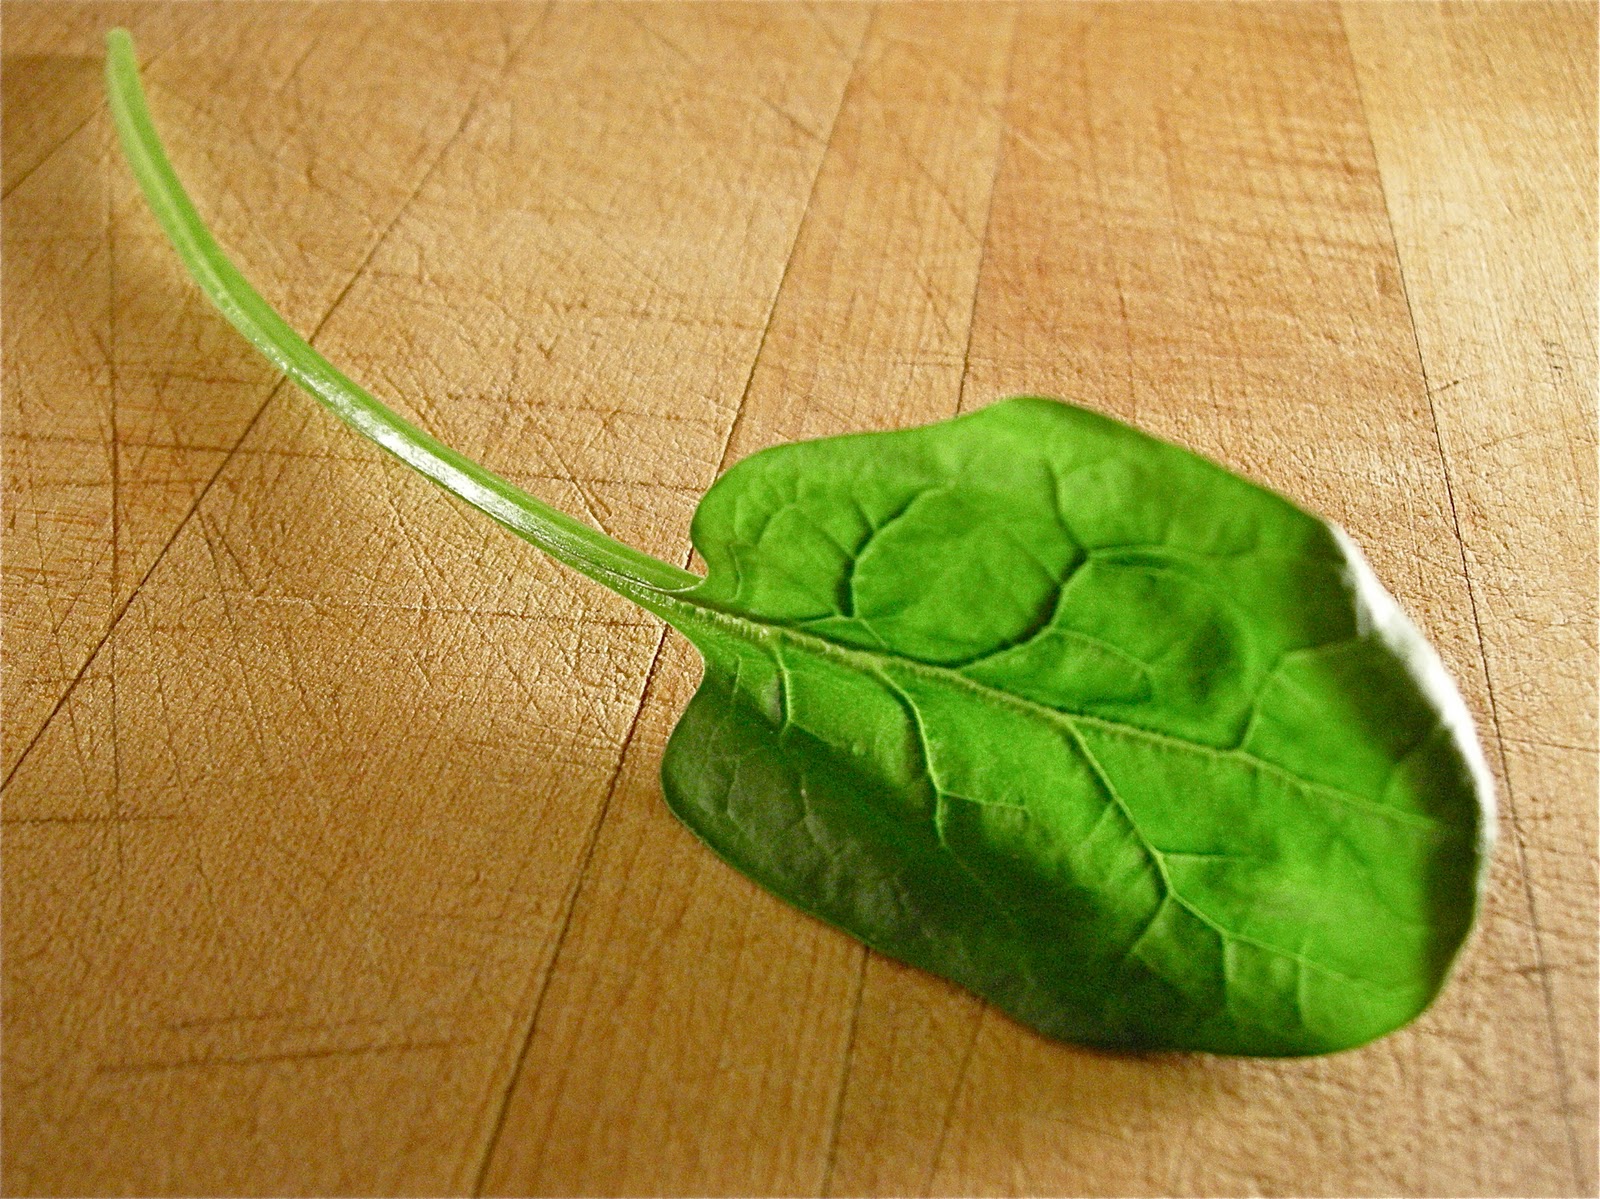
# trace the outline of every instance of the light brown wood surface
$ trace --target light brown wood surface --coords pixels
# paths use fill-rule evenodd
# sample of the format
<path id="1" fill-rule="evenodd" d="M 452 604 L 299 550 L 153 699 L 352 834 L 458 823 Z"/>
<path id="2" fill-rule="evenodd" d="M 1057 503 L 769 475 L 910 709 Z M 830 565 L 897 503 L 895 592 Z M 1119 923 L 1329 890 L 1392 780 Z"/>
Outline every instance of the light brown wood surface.
<path id="1" fill-rule="evenodd" d="M 4 15 L 3 1188 L 9 1194 L 1594 1194 L 1596 1186 L 1596 7 L 1535 5 L 64 4 L 10 0 Z M 182 176 L 247 276 L 333 359 L 450 444 L 629 543 L 686 565 L 693 504 L 723 467 L 775 441 L 934 420 L 1021 390 L 1074 398 L 1213 456 L 1343 523 L 1442 652 L 1471 706 L 1500 787 L 1501 835 L 1482 924 L 1440 1002 L 1412 1027 L 1357 1052 L 1297 1062 L 1107 1056 L 1046 1042 L 941 981 L 881 959 L 728 871 L 664 810 L 657 775 L 664 741 L 698 679 L 698 658 L 676 634 L 488 524 L 350 435 L 261 361 L 188 284 L 117 157 L 100 93 L 102 31 L 121 22 L 138 37 L 152 106 Z"/>

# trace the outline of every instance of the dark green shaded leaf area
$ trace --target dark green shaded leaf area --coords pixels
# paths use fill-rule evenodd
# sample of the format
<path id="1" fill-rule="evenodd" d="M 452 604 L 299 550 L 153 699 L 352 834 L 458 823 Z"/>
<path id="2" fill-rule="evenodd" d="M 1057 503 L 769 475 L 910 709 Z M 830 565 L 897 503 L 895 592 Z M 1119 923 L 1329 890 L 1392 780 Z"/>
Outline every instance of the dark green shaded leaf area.
<path id="1" fill-rule="evenodd" d="M 952 979 L 1049 1036 L 1104 1047 L 1274 1055 L 1321 1053 L 1361 1044 L 1410 1020 L 1433 998 L 1475 915 L 1486 823 L 1481 772 L 1458 699 L 1426 647 L 1331 526 L 1210 462 L 1111 420 L 1055 401 L 1020 397 L 935 426 L 780 446 L 735 465 L 702 500 L 692 534 L 710 573 L 670 618 L 705 655 L 705 680 L 670 741 L 662 775 L 670 807 L 725 860 L 780 896 L 896 958 Z"/>

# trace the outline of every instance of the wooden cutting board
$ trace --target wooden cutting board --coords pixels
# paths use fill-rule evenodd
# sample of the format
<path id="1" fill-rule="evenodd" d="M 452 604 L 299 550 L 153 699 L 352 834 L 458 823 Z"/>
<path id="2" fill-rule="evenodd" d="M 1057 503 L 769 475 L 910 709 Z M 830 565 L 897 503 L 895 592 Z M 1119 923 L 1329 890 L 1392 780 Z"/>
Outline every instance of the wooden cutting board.
<path id="1" fill-rule="evenodd" d="M 11 1194 L 1593 1194 L 1596 1186 L 1596 6 L 195 4 L 10 3 L 4 6 L 4 1189 Z M 1106 1056 L 1046 1042 L 942 982 L 877 957 L 725 869 L 665 812 L 656 777 L 665 737 L 696 682 L 697 658 L 675 634 L 469 513 L 350 435 L 262 363 L 197 295 L 131 186 L 100 99 L 101 36 L 119 22 L 138 37 L 155 116 L 199 205 L 252 280 L 332 358 L 447 442 L 621 539 L 683 564 L 694 501 L 728 463 L 778 440 L 931 421 L 1021 390 L 1074 398 L 1215 457 L 1343 523 L 1438 646 L 1468 698 L 1500 785 L 1501 837 L 1482 926 L 1439 1004 L 1412 1027 L 1358 1052 L 1298 1062 Z"/>

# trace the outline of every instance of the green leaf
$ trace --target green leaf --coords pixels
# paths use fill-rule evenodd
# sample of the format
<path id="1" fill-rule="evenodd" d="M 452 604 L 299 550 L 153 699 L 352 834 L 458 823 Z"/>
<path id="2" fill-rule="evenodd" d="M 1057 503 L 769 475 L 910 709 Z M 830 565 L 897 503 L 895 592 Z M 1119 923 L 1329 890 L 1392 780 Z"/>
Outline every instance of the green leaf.
<path id="1" fill-rule="evenodd" d="M 1051 1036 L 1098 1045 L 1261 1054 L 1321 1053 L 1361 1043 L 1407 1022 L 1433 998 L 1474 917 L 1489 790 L 1464 709 L 1437 661 L 1342 536 L 1285 500 L 1190 453 L 1080 408 L 1024 397 L 925 428 L 777 447 L 738 464 L 703 499 L 692 532 L 710 575 L 686 597 L 718 614 L 713 629 L 683 626 L 707 658 L 706 679 L 669 745 L 663 777 L 671 806 L 721 856 L 774 891 L 890 955 L 952 978 Z"/>
<path id="2" fill-rule="evenodd" d="M 190 271 L 240 330 L 336 414 L 443 486 L 565 562 L 665 618 L 702 651 L 706 675 L 668 745 L 662 776 L 669 805 L 719 856 L 778 895 L 892 956 L 950 978 L 1050 1036 L 1097 1046 L 1268 1055 L 1316 1054 L 1358 1045 L 1408 1022 L 1437 994 L 1475 916 L 1492 829 L 1492 793 L 1467 712 L 1438 659 L 1341 533 L 1290 502 L 1184 450 L 1060 401 L 1020 397 L 926 428 L 778 446 L 737 464 L 702 499 L 691 534 L 709 569 L 704 580 L 613 541 L 482 470 L 393 415 L 292 332 L 225 260 L 184 195 L 148 120 L 127 35 L 113 33 L 108 65 L 113 111 L 136 175 Z"/>

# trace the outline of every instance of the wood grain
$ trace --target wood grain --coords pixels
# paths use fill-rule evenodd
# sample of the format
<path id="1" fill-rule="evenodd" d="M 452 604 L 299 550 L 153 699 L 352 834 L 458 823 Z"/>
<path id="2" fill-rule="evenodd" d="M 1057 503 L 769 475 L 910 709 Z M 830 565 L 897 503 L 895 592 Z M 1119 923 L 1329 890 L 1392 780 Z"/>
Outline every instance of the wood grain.
<path id="1" fill-rule="evenodd" d="M 16 1194 L 1582 1194 L 1596 1190 L 1595 6 L 194 4 L 8 2 L 4 11 L 4 845 L 4 1191 Z M 1412 1027 L 1358 1052 L 1296 1063 L 1104 1056 L 1042 1041 L 943 982 L 879 958 L 729 872 L 665 812 L 656 778 L 664 742 L 699 673 L 683 640 L 459 507 L 354 439 L 270 373 L 192 290 L 117 161 L 98 92 L 100 34 L 116 22 L 135 30 L 156 117 L 197 200 L 251 278 L 336 361 L 462 451 L 637 546 L 684 563 L 696 497 L 728 463 L 779 440 L 934 420 L 1020 390 L 1072 397 L 1206 452 L 1338 519 L 1442 650 L 1478 721 L 1502 788 L 1502 838 L 1482 925 L 1441 1001 Z"/>
<path id="2" fill-rule="evenodd" d="M 119 20 L 152 38 L 147 84 L 156 104 L 171 96 L 173 153 L 183 156 L 193 189 L 219 199 L 208 208 L 221 238 L 251 262 L 258 281 L 300 329 L 317 330 L 425 178 L 504 58 L 509 26 L 448 7 L 418 10 L 411 32 L 369 5 L 321 5 L 288 24 L 265 8 L 8 5 L 7 85 L 23 93 L 56 77 L 77 103 L 7 105 L 5 158 L 40 159 L 6 201 L 7 302 L 4 419 L 10 541 L 6 557 L 5 732 L 0 754 L 7 777 L 44 726 L 278 384 L 275 374 L 192 292 L 116 284 L 170 263 L 171 252 L 144 214 L 130 178 L 109 156 L 113 138 L 102 106 L 63 141 L 52 142 L 61 118 L 35 123 L 22 114 L 79 109 L 83 93 L 99 98 L 103 32 Z M 424 28 L 447 66 L 410 81 L 405 62 Z M 320 130 L 284 123 L 285 111 L 341 114 Z M 180 50 L 164 52 L 180 22 L 186 30 Z M 404 110 L 390 101 L 403 88 Z"/>

